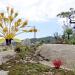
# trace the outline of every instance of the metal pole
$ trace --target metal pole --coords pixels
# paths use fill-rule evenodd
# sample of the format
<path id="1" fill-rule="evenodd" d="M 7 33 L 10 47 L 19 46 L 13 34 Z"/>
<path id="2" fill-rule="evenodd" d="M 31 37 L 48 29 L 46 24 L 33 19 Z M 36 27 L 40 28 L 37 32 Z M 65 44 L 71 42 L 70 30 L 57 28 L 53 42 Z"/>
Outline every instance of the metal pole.
<path id="1" fill-rule="evenodd" d="M 35 32 L 36 29 L 34 25 L 34 45 L 36 41 L 36 30 Z"/>
<path id="2" fill-rule="evenodd" d="M 36 32 L 34 31 L 34 40 L 36 37 Z M 36 29 L 34 25 L 34 30 Z"/>
<path id="3" fill-rule="evenodd" d="M 26 26 L 29 27 L 33 27 L 34 31 L 33 33 L 34 45 L 36 41 L 36 30 L 35 32 L 36 28 L 35 26 Z"/>

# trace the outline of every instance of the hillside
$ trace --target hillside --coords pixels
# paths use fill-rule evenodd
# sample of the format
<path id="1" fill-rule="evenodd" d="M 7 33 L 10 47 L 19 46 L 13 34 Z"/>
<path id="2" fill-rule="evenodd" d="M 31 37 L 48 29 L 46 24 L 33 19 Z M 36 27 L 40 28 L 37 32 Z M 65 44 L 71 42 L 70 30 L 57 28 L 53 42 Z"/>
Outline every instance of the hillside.
<path id="1" fill-rule="evenodd" d="M 33 39 L 35 38 L 30 39 L 32 43 L 36 41 L 36 42 L 47 43 L 51 43 L 51 44 L 55 43 L 55 41 L 54 37 L 50 36 L 46 37 L 39 38 Z"/>

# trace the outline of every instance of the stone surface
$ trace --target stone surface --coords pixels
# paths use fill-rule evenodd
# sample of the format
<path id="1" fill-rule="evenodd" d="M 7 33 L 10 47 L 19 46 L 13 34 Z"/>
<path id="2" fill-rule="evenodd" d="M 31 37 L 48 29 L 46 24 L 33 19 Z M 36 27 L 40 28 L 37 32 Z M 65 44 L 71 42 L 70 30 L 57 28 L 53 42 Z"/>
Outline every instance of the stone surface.
<path id="1" fill-rule="evenodd" d="M 0 75 L 8 75 L 8 71 L 5 71 L 1 70 L 0 73 Z"/>
<path id="2" fill-rule="evenodd" d="M 74 69 L 75 67 L 75 45 L 59 44 L 43 44 L 43 45 L 39 47 L 40 54 L 44 57 L 51 60 L 51 61 L 55 59 L 59 59 L 58 58 L 62 60 L 63 62 L 64 67 Z"/>
<path id="3" fill-rule="evenodd" d="M 8 60 L 9 60 L 10 57 L 10 56 L 14 56 L 16 54 L 13 50 L 10 50 L 6 51 L 0 52 L 0 65 Z M 5 71 L 1 70 L 0 73 L 0 75 L 8 75 L 8 71 Z M 9 57 L 7 57 L 8 55 Z"/>

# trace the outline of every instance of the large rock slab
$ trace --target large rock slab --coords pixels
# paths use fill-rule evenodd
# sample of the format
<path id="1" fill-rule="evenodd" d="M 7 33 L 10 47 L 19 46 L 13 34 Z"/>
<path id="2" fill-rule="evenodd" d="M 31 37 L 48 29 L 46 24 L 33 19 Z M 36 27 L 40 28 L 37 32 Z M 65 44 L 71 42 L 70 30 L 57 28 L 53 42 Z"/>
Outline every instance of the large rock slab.
<path id="1" fill-rule="evenodd" d="M 7 50 L 9 51 L 4 51 L 0 52 L 0 66 L 3 62 L 4 64 L 7 60 L 11 59 L 9 58 L 15 56 L 16 52 L 15 54 L 14 50 Z M 6 71 L 0 70 L 0 75 L 8 75 L 8 71 Z"/>
<path id="2" fill-rule="evenodd" d="M 40 54 L 47 59 L 50 59 L 51 61 L 55 59 L 61 59 L 63 62 L 64 67 L 73 69 L 74 67 L 75 69 L 75 45 L 59 44 L 43 44 L 43 45 L 39 47 Z"/>
<path id="3" fill-rule="evenodd" d="M 8 75 L 8 71 L 5 71 L 1 70 L 0 73 L 0 75 Z"/>
<path id="4" fill-rule="evenodd" d="M 16 52 L 15 54 L 14 50 L 7 50 L 9 51 L 4 51 L 0 52 L 0 65 L 8 60 L 12 57 L 15 56 Z"/>

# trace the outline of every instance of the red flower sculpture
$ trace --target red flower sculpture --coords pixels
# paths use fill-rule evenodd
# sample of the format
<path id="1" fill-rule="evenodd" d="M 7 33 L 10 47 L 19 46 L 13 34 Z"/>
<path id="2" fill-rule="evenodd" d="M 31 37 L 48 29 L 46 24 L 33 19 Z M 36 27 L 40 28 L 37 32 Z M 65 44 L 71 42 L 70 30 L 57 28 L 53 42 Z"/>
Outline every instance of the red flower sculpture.
<path id="1" fill-rule="evenodd" d="M 57 59 L 53 60 L 53 62 L 54 68 L 59 69 L 62 64 L 63 64 L 61 60 L 60 59 Z"/>

